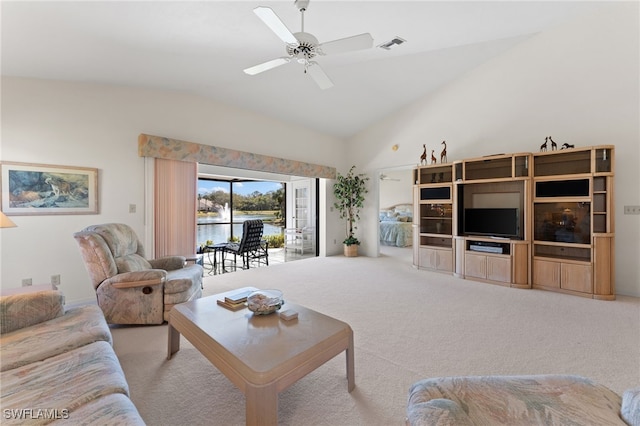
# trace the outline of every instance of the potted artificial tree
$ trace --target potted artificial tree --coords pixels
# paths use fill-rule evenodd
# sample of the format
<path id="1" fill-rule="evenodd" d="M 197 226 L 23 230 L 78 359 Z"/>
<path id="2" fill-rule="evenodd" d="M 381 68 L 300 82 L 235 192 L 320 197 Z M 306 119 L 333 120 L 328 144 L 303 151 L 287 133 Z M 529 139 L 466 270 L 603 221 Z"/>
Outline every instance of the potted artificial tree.
<path id="1" fill-rule="evenodd" d="M 346 234 L 347 238 L 343 241 L 344 247 L 344 256 L 351 257 L 357 256 L 358 250 L 359 240 L 354 236 L 354 232 L 357 228 L 356 222 L 360 219 L 359 212 L 363 206 L 364 200 L 364 195 L 368 192 L 366 188 L 366 182 L 370 179 L 364 174 L 355 174 L 355 165 L 350 168 L 347 175 L 343 176 L 338 172 L 336 182 L 334 185 L 334 195 L 337 200 L 334 204 L 335 208 L 339 211 L 341 219 L 346 219 Z"/>

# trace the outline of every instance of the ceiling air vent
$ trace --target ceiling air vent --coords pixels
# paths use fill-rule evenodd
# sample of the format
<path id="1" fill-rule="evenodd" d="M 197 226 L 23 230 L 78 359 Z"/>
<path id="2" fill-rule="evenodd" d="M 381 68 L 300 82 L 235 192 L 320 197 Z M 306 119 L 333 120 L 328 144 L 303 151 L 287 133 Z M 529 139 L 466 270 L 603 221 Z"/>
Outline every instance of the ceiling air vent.
<path id="1" fill-rule="evenodd" d="M 398 45 L 402 44 L 406 42 L 407 41 L 399 37 L 396 37 L 391 40 L 378 46 L 378 47 L 386 50 L 390 50 L 394 45 Z"/>

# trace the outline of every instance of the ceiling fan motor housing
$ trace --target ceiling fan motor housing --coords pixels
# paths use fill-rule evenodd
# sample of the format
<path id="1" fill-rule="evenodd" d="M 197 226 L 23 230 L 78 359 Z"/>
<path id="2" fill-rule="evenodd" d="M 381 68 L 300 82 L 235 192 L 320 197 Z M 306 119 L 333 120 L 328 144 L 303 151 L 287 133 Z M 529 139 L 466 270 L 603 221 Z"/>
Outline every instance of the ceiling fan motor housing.
<path id="1" fill-rule="evenodd" d="M 305 11 L 308 6 L 309 2 L 309 0 L 295 0 L 294 3 L 297 8 L 301 11 Z"/>
<path id="2" fill-rule="evenodd" d="M 288 54 L 293 57 L 300 59 L 308 60 L 314 57 L 318 54 L 317 50 L 316 50 L 319 43 L 317 39 L 311 34 L 303 32 L 297 32 L 299 33 L 294 33 L 294 35 L 298 41 L 298 45 L 287 45 L 286 49 Z"/>

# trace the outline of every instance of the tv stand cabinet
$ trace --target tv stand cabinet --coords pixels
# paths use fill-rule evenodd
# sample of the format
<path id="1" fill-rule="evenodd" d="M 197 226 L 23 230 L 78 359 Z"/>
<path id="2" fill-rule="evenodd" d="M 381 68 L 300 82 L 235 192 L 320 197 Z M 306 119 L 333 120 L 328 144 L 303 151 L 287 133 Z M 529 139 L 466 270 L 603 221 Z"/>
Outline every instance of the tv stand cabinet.
<path id="1" fill-rule="evenodd" d="M 457 161 L 453 163 L 417 167 L 414 171 L 414 264 L 417 268 L 449 273 L 461 278 L 519 288 L 534 288 L 605 300 L 615 300 L 614 258 L 614 216 L 613 208 L 614 146 L 607 145 L 536 153 L 507 154 Z M 464 208 L 502 208 L 519 208 L 519 237 L 514 239 L 467 235 L 464 231 Z"/>
<path id="2" fill-rule="evenodd" d="M 464 251 L 460 257 L 464 260 L 456 271 L 456 276 L 502 285 L 521 288 L 530 288 L 528 277 L 528 250 L 529 244 L 523 241 L 502 239 L 498 240 L 476 237 L 460 238 Z"/>

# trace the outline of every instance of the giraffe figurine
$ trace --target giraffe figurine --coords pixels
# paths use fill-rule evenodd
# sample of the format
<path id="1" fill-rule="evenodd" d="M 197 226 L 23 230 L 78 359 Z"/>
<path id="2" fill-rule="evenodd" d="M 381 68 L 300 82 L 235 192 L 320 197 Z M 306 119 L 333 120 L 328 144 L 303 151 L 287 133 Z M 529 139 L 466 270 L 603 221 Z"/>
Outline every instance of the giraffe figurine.
<path id="1" fill-rule="evenodd" d="M 552 140 L 551 136 L 549 136 L 548 139 L 551 143 L 551 147 L 552 151 L 558 149 L 557 143 L 556 142 Z"/>
<path id="2" fill-rule="evenodd" d="M 546 136 L 545 141 L 540 147 L 540 152 L 547 151 L 547 144 L 549 137 L 547 137 Z"/>
<path id="3" fill-rule="evenodd" d="M 447 150 L 446 141 L 442 141 L 442 143 L 440 143 L 444 145 L 444 147 L 440 155 L 441 163 L 446 163 L 447 161 Z"/>
<path id="4" fill-rule="evenodd" d="M 427 153 L 426 144 L 423 144 L 423 149 L 424 149 L 422 154 L 420 158 L 420 163 L 421 165 L 424 164 L 426 165 L 427 157 Z"/>
<path id="5" fill-rule="evenodd" d="M 434 154 L 434 151 L 436 150 L 432 150 L 431 157 L 431 164 L 436 164 L 437 160 L 437 159 Z"/>

